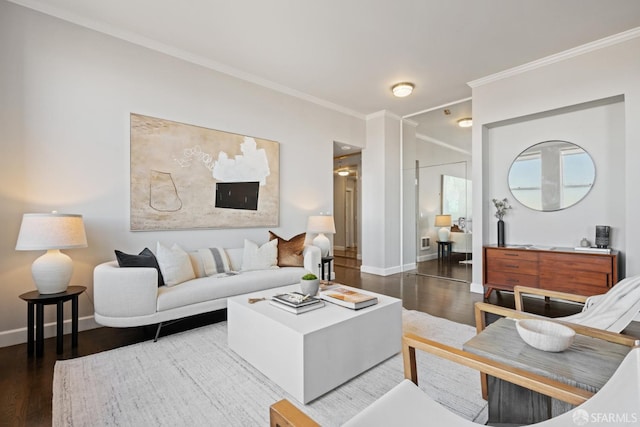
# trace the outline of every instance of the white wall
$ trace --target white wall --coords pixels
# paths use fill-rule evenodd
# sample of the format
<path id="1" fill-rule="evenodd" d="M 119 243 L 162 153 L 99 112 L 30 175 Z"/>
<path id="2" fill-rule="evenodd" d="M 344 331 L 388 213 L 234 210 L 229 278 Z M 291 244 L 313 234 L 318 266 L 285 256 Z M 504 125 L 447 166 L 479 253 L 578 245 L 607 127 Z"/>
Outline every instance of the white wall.
<path id="1" fill-rule="evenodd" d="M 136 252 L 149 245 L 153 250 L 157 241 L 176 242 L 188 249 L 214 245 L 241 246 L 245 237 L 261 242 L 268 240 L 267 228 L 153 232 L 129 232 L 129 114 L 133 112 L 211 128 L 273 140 L 280 142 L 280 226 L 272 228 L 285 238 L 305 230 L 308 214 L 333 210 L 332 141 L 338 140 L 362 147 L 365 141 L 365 122 L 361 120 L 195 65 L 5 2 L 0 3 L 0 120 L 2 154 L 0 158 L 0 220 L 4 225 L 0 241 L 0 346 L 26 340 L 26 304 L 17 296 L 34 288 L 29 269 L 38 252 L 16 252 L 14 248 L 22 213 L 57 211 L 84 214 L 89 248 L 66 251 L 76 262 L 72 283 L 87 285 L 90 290 L 80 298 L 80 316 L 88 318 L 84 326 L 89 326 L 92 313 L 92 270 L 96 264 L 114 258 L 113 249 Z M 45 322 L 56 319 L 53 310 L 47 309 Z"/>
<path id="2" fill-rule="evenodd" d="M 401 253 L 400 194 L 400 140 L 401 118 L 384 111 L 367 116 L 366 125 L 366 148 L 362 150 L 362 207 L 361 213 L 362 223 L 362 260 L 361 271 L 385 276 L 400 272 Z"/>
<path id="3" fill-rule="evenodd" d="M 587 107 L 581 110 L 562 113 L 558 112 L 549 117 L 537 118 L 489 129 L 486 148 L 489 152 L 489 161 L 493 166 L 486 171 L 490 198 L 508 198 L 513 208 L 505 216 L 507 244 L 533 244 L 564 247 L 577 247 L 582 237 L 586 237 L 593 243 L 595 239 L 595 224 L 611 225 L 611 247 L 621 250 L 625 249 L 624 220 L 625 191 L 624 178 L 625 163 L 624 158 L 624 103 L 617 102 L 612 104 Z M 596 167 L 596 179 L 590 192 L 582 201 L 564 210 L 549 212 L 539 212 L 523 206 L 512 196 L 507 185 L 509 168 L 513 160 L 524 150 L 534 144 L 553 139 L 568 141 L 579 145 L 591 155 Z M 489 221 L 488 242 L 497 243 L 497 218 Z M 495 211 L 490 208 L 489 215 Z"/>
<path id="4" fill-rule="evenodd" d="M 588 127 L 599 134 L 603 139 L 585 141 L 588 151 L 593 152 L 597 168 L 596 193 L 570 210 L 553 213 L 526 212 L 524 208 L 515 209 L 506 216 L 510 239 L 527 241 L 532 240 L 573 244 L 585 234 L 593 237 L 593 226 L 600 222 L 615 224 L 617 231 L 614 244 L 622 250 L 628 276 L 640 273 L 640 241 L 635 234 L 635 219 L 640 217 L 640 203 L 635 186 L 640 180 L 640 170 L 637 166 L 640 152 L 640 99 L 640 38 L 623 39 L 620 43 L 574 55 L 567 55 L 559 61 L 546 61 L 542 66 L 499 78 L 473 83 L 473 163 L 474 259 L 481 259 L 483 244 L 495 242 L 492 197 L 509 196 L 506 184 L 507 153 L 495 153 L 503 150 L 517 154 L 519 148 L 510 144 L 522 144 L 526 126 L 535 126 L 524 119 L 533 114 L 555 115 L 556 110 L 618 96 L 624 96 L 624 104 L 597 111 L 583 111 L 584 116 L 571 117 L 568 122 L 556 121 L 551 117 L 535 129 L 534 138 L 537 142 L 544 132 L 556 135 L 553 139 L 566 139 L 573 140 L 588 137 L 580 128 Z M 478 291 L 482 281 L 482 264 L 473 262 L 473 289 Z M 515 131 L 518 138 L 508 140 L 501 133 Z M 498 125 L 505 125 L 507 121 L 521 124 L 493 130 Z M 525 233 L 522 228 L 525 223 L 534 229 Z M 588 208 L 599 207 L 597 213 L 590 213 Z M 560 132 L 568 132 L 568 138 L 560 138 Z"/>

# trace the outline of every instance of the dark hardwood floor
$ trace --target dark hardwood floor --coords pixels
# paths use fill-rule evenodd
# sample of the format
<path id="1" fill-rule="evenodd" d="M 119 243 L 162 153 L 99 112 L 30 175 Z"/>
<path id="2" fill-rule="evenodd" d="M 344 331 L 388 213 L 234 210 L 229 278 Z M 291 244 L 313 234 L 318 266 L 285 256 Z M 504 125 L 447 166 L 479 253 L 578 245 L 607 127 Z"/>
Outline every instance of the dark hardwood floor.
<path id="1" fill-rule="evenodd" d="M 84 356 L 147 340 L 153 339 L 155 326 L 132 328 L 101 328 L 80 332 L 78 348 L 71 350 L 70 336 L 65 336 L 64 354 L 56 356 L 55 337 L 45 340 L 44 356 L 40 358 L 26 356 L 26 343 L 0 349 L 0 426 L 51 426 L 52 383 L 55 362 L 59 359 L 66 359 Z M 474 303 L 482 300 L 482 295 L 470 293 L 467 283 L 405 273 L 384 277 L 361 273 L 353 252 L 335 253 L 334 269 L 337 282 L 401 298 L 405 308 L 420 311 L 461 323 L 474 325 L 473 310 Z M 163 336 L 226 319 L 226 311 L 220 311 L 190 318 L 163 328 Z M 579 311 L 579 306 L 552 301 L 548 306 L 542 300 L 527 300 L 527 310 L 552 317 L 566 315 Z M 514 303 L 512 294 L 494 292 L 488 302 L 513 308 Z"/>

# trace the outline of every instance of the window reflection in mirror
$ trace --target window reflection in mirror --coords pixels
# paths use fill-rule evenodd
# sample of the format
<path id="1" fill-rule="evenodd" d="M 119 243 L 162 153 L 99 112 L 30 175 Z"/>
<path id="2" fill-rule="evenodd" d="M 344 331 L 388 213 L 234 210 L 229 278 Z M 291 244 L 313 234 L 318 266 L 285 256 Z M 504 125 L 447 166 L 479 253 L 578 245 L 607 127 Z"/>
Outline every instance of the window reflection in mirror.
<path id="1" fill-rule="evenodd" d="M 587 152 L 577 145 L 564 141 L 553 140 L 544 142 L 531 146 L 520 154 L 514 161 L 510 168 L 508 180 L 509 187 L 514 198 L 527 207 L 540 211 L 553 211 L 562 209 L 572 206 L 584 198 L 589 192 L 595 180 L 595 167 L 593 161 Z"/>

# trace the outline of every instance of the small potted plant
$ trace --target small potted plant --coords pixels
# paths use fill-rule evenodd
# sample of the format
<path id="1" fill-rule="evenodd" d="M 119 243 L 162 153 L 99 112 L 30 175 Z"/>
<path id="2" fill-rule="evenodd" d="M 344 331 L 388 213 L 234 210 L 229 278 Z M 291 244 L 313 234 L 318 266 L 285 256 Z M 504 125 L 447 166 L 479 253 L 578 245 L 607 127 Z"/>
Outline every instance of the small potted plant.
<path id="1" fill-rule="evenodd" d="M 301 293 L 307 295 L 314 296 L 318 293 L 319 287 L 319 280 L 316 274 L 308 273 L 301 277 Z"/>

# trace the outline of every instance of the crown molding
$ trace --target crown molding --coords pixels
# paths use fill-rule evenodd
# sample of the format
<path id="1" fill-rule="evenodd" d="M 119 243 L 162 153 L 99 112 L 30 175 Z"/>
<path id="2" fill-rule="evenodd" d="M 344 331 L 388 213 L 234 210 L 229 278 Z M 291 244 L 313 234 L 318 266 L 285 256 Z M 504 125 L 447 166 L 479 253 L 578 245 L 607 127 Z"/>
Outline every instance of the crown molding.
<path id="1" fill-rule="evenodd" d="M 472 153 L 468 151 L 450 144 L 431 137 L 426 135 L 417 133 L 416 138 L 423 141 L 433 143 L 442 147 L 468 155 L 472 155 Z"/>
<path id="2" fill-rule="evenodd" d="M 468 86 L 474 88 L 517 75 L 539 68 L 571 58 L 624 42 L 635 38 L 640 37 L 640 26 L 630 30 L 610 36 L 555 54 L 512 68 L 475 80 L 468 82 Z"/>
<path id="3" fill-rule="evenodd" d="M 411 120 L 403 118 L 402 121 L 403 123 L 417 128 L 417 127 L 419 124 L 418 122 Z"/>
<path id="4" fill-rule="evenodd" d="M 155 51 L 222 73 L 272 90 L 284 94 L 360 119 L 365 121 L 366 115 L 348 108 L 285 86 L 224 64 L 176 47 L 159 42 L 129 31 L 80 16 L 36 0 L 7 0 L 13 3 L 36 11 L 113 37 Z"/>
<path id="5" fill-rule="evenodd" d="M 365 120 L 369 120 L 380 117 L 385 117 L 393 119 L 400 121 L 402 120 L 402 117 L 398 115 L 387 110 L 380 110 L 380 111 L 369 114 L 365 116 Z"/>
<path id="6" fill-rule="evenodd" d="M 472 100 L 472 97 L 467 97 L 465 98 L 449 102 L 433 107 L 416 112 L 403 116 L 403 119 L 406 119 L 420 115 L 436 110 L 437 110 Z"/>

